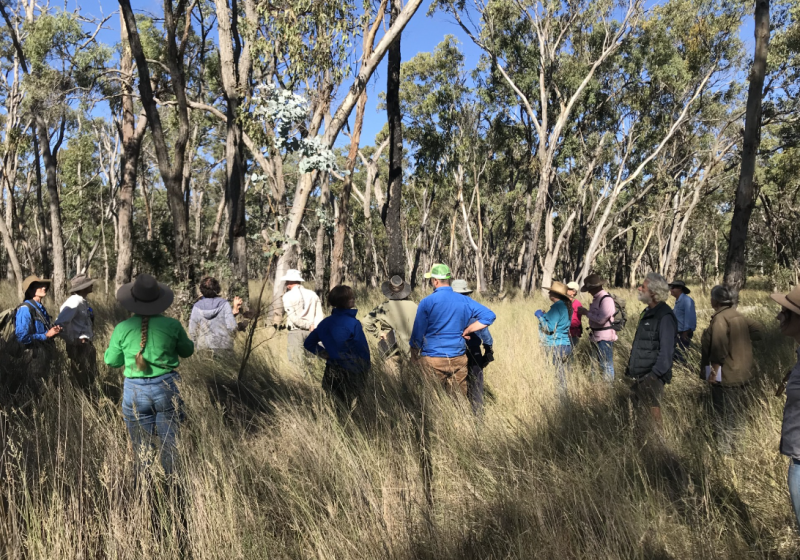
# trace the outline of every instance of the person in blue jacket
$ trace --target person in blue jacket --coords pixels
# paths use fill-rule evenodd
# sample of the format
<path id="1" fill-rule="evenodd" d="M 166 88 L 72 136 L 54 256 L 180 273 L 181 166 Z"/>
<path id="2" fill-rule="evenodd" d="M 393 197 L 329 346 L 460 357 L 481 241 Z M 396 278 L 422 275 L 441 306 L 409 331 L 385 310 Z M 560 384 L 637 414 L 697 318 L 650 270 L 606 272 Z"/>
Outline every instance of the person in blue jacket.
<path id="1" fill-rule="evenodd" d="M 305 350 L 327 359 L 326 367 L 322 382 L 323 388 L 332 395 L 348 405 L 362 392 L 371 365 L 369 347 L 360 322 L 356 319 L 355 298 L 353 290 L 349 286 L 341 285 L 333 288 L 328 295 L 328 303 L 333 308 L 330 316 L 322 320 L 316 328 L 310 332 L 304 343 Z"/>
<path id="2" fill-rule="evenodd" d="M 24 303 L 16 310 L 15 323 L 15 335 L 18 342 L 24 348 L 23 362 L 29 374 L 38 377 L 47 377 L 50 363 L 54 356 L 55 352 L 54 338 L 61 332 L 61 326 L 52 326 L 52 319 L 43 304 L 43 300 L 47 295 L 51 280 L 42 279 L 36 276 L 29 276 L 23 281 Z"/>
<path id="3" fill-rule="evenodd" d="M 562 397 L 566 395 L 567 388 L 566 371 L 566 365 L 572 351 L 571 343 L 569 334 L 571 322 L 570 302 L 567 286 L 560 282 L 553 282 L 549 288 L 543 288 L 549 291 L 549 298 L 553 304 L 547 312 L 538 310 L 535 314 L 539 321 L 542 341 L 548 352 L 550 352 L 557 372 L 560 393 Z"/>

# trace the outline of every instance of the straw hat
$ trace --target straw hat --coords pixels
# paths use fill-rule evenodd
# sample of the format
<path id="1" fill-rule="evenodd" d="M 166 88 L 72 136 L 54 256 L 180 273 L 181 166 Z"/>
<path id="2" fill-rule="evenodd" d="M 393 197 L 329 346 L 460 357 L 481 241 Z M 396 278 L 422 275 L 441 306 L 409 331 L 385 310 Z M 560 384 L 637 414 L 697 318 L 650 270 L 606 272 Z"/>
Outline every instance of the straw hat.
<path id="1" fill-rule="evenodd" d="M 411 292 L 411 286 L 404 281 L 400 276 L 396 275 L 389 280 L 382 282 L 381 289 L 382 293 L 390 300 L 402 300 L 407 298 Z"/>
<path id="2" fill-rule="evenodd" d="M 78 275 L 70 281 L 70 285 L 69 292 L 74 293 L 79 292 L 90 287 L 94 284 L 95 280 L 85 275 Z"/>
<path id="3" fill-rule="evenodd" d="M 23 294 L 27 294 L 28 289 L 29 289 L 33 283 L 52 285 L 52 280 L 48 279 L 44 279 L 34 275 L 30 275 L 23 280 L 22 287 Z"/>
<path id="4" fill-rule="evenodd" d="M 155 278 L 148 274 L 139 274 L 134 281 L 121 286 L 117 292 L 116 297 L 119 302 L 124 308 L 133 313 L 146 316 L 158 315 L 170 307 L 174 299 L 174 292 L 165 284 L 157 282 Z"/>
<path id="5" fill-rule="evenodd" d="M 784 295 L 776 293 L 770 295 L 771 298 L 782 306 L 788 309 L 794 313 L 800 315 L 800 285 L 794 288 L 790 293 Z"/>
<path id="6" fill-rule="evenodd" d="M 457 279 L 452 282 L 452 290 L 457 293 L 464 294 L 469 294 L 473 292 L 473 290 L 469 288 L 467 281 L 462 279 Z"/>
<path id="7" fill-rule="evenodd" d="M 296 269 L 289 269 L 285 275 L 278 279 L 279 282 L 292 282 L 303 283 L 304 280 L 300 271 Z"/>
<path id="8" fill-rule="evenodd" d="M 561 282 L 556 281 L 551 283 L 551 287 L 543 287 L 543 289 L 553 293 L 558 294 L 568 299 L 567 286 Z"/>
<path id="9" fill-rule="evenodd" d="M 596 274 L 591 274 L 585 278 L 583 286 L 580 291 L 583 292 L 588 292 L 589 289 L 598 288 L 602 288 L 605 283 L 604 279 L 600 275 Z"/>

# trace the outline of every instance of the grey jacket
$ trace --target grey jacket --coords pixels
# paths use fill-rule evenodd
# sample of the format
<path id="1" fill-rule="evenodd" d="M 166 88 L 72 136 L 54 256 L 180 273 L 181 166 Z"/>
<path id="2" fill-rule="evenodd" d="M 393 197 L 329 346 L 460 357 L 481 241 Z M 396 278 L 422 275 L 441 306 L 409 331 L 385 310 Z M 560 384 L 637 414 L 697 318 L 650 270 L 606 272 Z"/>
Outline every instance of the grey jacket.
<path id="1" fill-rule="evenodd" d="M 233 348 L 233 341 L 237 326 L 231 307 L 227 300 L 218 298 L 202 298 L 193 306 L 189 324 L 189 337 L 194 341 L 196 349 L 224 350 Z"/>

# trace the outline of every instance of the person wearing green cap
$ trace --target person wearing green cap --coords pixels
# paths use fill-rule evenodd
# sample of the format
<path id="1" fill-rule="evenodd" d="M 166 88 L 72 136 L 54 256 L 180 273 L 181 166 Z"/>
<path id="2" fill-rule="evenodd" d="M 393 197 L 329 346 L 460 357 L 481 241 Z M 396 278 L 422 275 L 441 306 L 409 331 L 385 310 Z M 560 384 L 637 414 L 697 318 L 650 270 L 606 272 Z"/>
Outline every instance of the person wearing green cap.
<path id="1" fill-rule="evenodd" d="M 424 277 L 431 280 L 434 292 L 420 302 L 415 319 L 410 342 L 411 359 L 422 366 L 428 374 L 435 378 L 451 393 L 460 393 L 467 398 L 468 392 L 467 380 L 468 362 L 466 354 L 466 340 L 472 333 L 485 328 L 493 323 L 496 317 L 492 311 L 470 298 L 455 293 L 451 286 L 451 272 L 448 266 L 443 264 L 435 264 Z"/>

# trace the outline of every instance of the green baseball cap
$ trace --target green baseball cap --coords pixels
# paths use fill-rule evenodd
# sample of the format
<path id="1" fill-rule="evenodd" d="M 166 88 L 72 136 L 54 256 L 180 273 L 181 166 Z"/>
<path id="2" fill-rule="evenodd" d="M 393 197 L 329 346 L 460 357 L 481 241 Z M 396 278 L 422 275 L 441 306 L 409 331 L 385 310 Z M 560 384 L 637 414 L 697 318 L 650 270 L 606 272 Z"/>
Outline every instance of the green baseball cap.
<path id="1" fill-rule="evenodd" d="M 432 267 L 430 272 L 423 274 L 426 279 L 432 278 L 439 279 L 451 279 L 451 273 L 450 269 L 447 265 L 443 264 L 434 264 Z"/>

